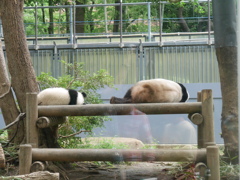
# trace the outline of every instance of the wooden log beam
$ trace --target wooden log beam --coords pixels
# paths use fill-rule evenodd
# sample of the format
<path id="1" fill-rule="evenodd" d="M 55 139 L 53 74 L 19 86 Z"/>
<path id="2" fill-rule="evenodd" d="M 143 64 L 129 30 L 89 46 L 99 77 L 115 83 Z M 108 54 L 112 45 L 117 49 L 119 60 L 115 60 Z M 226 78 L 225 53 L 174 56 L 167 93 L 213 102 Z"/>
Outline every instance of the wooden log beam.
<path id="1" fill-rule="evenodd" d="M 200 162 L 196 164 L 195 167 L 195 172 L 197 172 L 200 177 L 205 177 L 206 176 L 207 166 L 205 163 Z"/>
<path id="2" fill-rule="evenodd" d="M 64 116 L 62 117 L 39 117 L 37 120 L 36 124 L 38 128 L 45 128 L 55 126 L 59 124 L 63 124 L 66 120 L 66 117 Z"/>
<path id="3" fill-rule="evenodd" d="M 46 170 L 46 164 L 45 166 L 46 163 L 40 161 L 36 161 L 31 165 L 30 170 L 31 174 L 33 172 L 43 171 Z"/>
<path id="4" fill-rule="evenodd" d="M 126 149 L 122 150 L 114 149 L 67 149 L 45 148 L 37 149 L 39 148 L 32 148 L 32 156 L 33 160 L 48 161 L 64 161 L 68 162 L 81 161 L 154 161 L 177 162 L 206 162 L 206 149 L 184 150 L 159 150 L 147 149 L 139 150 Z"/>
<path id="5" fill-rule="evenodd" d="M 22 175 L 10 176 L 6 176 L 1 178 L 1 179 L 8 180 L 12 180 L 16 179 L 17 180 L 17 179 L 22 180 L 31 180 L 29 179 L 34 180 L 59 180 L 60 178 L 60 177 L 59 173 L 51 173 L 47 171 L 38 171 L 40 172 L 36 172 L 29 174 Z"/>
<path id="6" fill-rule="evenodd" d="M 189 118 L 192 122 L 193 123 L 196 125 L 200 125 L 203 121 L 203 116 L 199 113 L 195 113 L 193 114 L 189 114 L 188 118 L 189 116 Z"/>
<path id="7" fill-rule="evenodd" d="M 118 115 L 127 115 L 132 111 L 133 107 L 147 114 L 190 114 L 197 113 L 201 112 L 202 106 L 201 108 L 202 103 L 200 102 L 195 102 L 191 103 L 158 103 L 136 104 L 99 104 L 77 105 L 73 105 L 69 106 L 69 105 L 42 106 L 38 106 L 38 111 L 39 117 L 42 116 L 95 116 Z"/>

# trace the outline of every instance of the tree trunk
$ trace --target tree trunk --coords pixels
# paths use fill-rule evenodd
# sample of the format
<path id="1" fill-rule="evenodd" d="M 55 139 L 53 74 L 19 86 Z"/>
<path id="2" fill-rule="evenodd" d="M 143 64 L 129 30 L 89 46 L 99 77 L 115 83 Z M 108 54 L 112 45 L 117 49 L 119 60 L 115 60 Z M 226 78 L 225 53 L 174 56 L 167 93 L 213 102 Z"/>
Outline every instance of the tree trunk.
<path id="1" fill-rule="evenodd" d="M 179 7 L 178 12 L 179 23 L 184 33 L 185 32 L 190 32 L 190 30 L 184 18 L 183 14 L 183 10 L 184 8 L 183 7 Z"/>
<path id="2" fill-rule="evenodd" d="M 53 21 L 54 23 L 54 19 L 53 15 L 54 9 L 53 8 L 49 8 L 49 24 L 48 31 L 49 35 L 53 35 L 54 33 L 54 24 Z M 53 6 L 54 5 L 52 0 L 49 0 L 49 6 Z"/>
<path id="3" fill-rule="evenodd" d="M 24 0 L 13 1 L 3 0 L 0 6 L 1 10 L 2 23 L 3 27 L 4 38 L 7 56 L 9 72 L 11 75 L 12 86 L 16 94 L 17 100 L 19 104 L 21 112 L 25 112 L 26 108 L 26 92 L 38 92 L 38 87 L 37 85 L 35 72 L 32 63 L 26 39 L 25 34 L 24 26 L 22 16 L 23 18 L 23 4 Z"/>
<path id="4" fill-rule="evenodd" d="M 113 34 L 115 32 L 119 32 L 120 17 L 120 6 L 115 6 L 114 22 L 113 29 Z M 120 1 L 119 0 L 115 0 L 115 3 L 120 3 Z"/>
<path id="5" fill-rule="evenodd" d="M 220 78 L 221 82 L 222 100 L 223 104 L 222 109 L 222 120 L 221 124 L 222 132 L 222 136 L 224 140 L 225 148 L 225 154 L 229 159 L 232 163 L 238 163 L 238 158 L 233 159 L 234 157 L 238 157 L 238 106 L 237 75 L 237 47 L 222 47 L 220 48 L 216 48 L 216 52 L 218 61 Z"/>
<path id="6" fill-rule="evenodd" d="M 41 8 L 42 14 L 42 21 L 44 25 L 46 24 L 45 13 L 45 9 L 43 8 Z M 47 29 L 45 28 L 44 27 L 44 32 L 47 33 Z M 41 2 L 41 5 L 44 6 L 43 2 Z"/>
<path id="7" fill-rule="evenodd" d="M 6 125 L 10 124 L 12 121 L 16 119 L 19 114 L 19 110 L 17 108 L 13 94 L 13 93 L 11 90 L 11 85 L 9 79 L 6 65 L 1 42 L 0 43 L 0 106 L 3 116 L 4 120 Z M 17 126 L 16 125 L 12 127 L 10 131 L 8 131 L 8 138 L 9 140 L 13 138 L 16 131 Z M 19 141 L 21 141 L 20 138 Z"/>
<path id="8" fill-rule="evenodd" d="M 214 30 L 216 52 L 219 68 L 222 96 L 222 121 L 221 125 L 222 129 L 222 136 L 224 140 L 225 150 L 224 149 L 225 155 L 231 163 L 238 163 L 239 158 L 238 157 L 238 88 L 237 90 L 238 84 L 237 59 L 237 43 L 236 10 L 236 0 L 230 0 L 227 1 L 223 0 L 214 0 L 213 3 Z"/>
<path id="9" fill-rule="evenodd" d="M 10 0 L 2 0 L 0 4 L 0 10 L 2 21 L 4 37 L 5 44 L 7 56 L 9 73 L 11 74 L 11 78 L 12 86 L 14 90 L 21 113 L 26 111 L 26 92 L 38 92 L 38 88 L 34 71 L 30 57 L 30 54 L 28 48 L 24 30 L 24 26 L 22 16 L 23 18 L 23 6 L 24 0 L 8 1 Z M 20 144 L 24 136 L 24 128 L 22 120 L 19 124 L 17 137 L 14 142 Z M 13 115 L 10 109 L 15 107 L 13 105 L 12 107 L 3 111 L 5 117 L 9 113 L 12 117 L 11 121 L 15 120 L 16 112 L 18 110 L 15 110 Z M 14 103 L 12 101 L 11 105 Z M 10 97 L 11 102 L 12 98 Z"/>
<path id="10" fill-rule="evenodd" d="M 31 60 L 25 35 L 23 20 L 23 6 L 24 0 L 18 0 L 12 1 L 6 0 L 2 0 L 0 4 L 0 12 L 2 20 L 3 29 L 5 45 L 7 56 L 9 73 L 11 74 L 11 78 L 12 86 L 14 90 L 20 110 L 20 112 L 26 112 L 26 92 L 37 92 L 39 91 L 36 79 L 35 72 Z M 11 102 L 11 107 L 7 109 L 4 107 L 8 105 L 4 103 L 3 110 L 3 114 L 5 118 L 8 113 L 12 117 L 11 122 L 15 119 L 16 113 L 17 113 L 12 101 L 12 96 L 9 92 L 10 97 L 6 96 L 6 101 Z M 41 133 L 47 136 L 41 136 L 40 143 L 48 141 L 57 142 L 54 135 L 57 133 L 57 129 L 49 129 L 47 133 Z M 18 125 L 18 129 L 16 137 L 14 140 L 15 144 L 20 144 L 24 137 L 24 125 L 22 120 Z M 13 113 L 13 109 L 15 109 Z"/>
<path id="11" fill-rule="evenodd" d="M 127 27 L 132 23 L 128 20 L 129 21 L 125 21 L 128 19 L 127 14 L 127 6 L 123 6 L 122 9 L 123 21 L 124 19 L 123 23 L 123 27 L 122 31 L 125 32 L 127 32 Z"/>
<path id="12" fill-rule="evenodd" d="M 76 33 L 84 33 L 84 28 L 85 12 L 85 7 L 81 7 L 79 8 L 80 7 L 76 8 L 76 19 L 75 19 L 77 23 L 76 24 Z M 83 5 L 84 3 L 85 2 L 77 1 L 76 0 L 76 5 Z"/>
<path id="13" fill-rule="evenodd" d="M 90 32 L 93 32 L 94 30 L 94 24 L 93 13 L 92 15 L 93 11 L 93 7 L 91 7 L 88 12 L 87 11 L 88 16 L 87 20 L 90 21 Z M 93 3 L 94 5 L 94 2 Z"/>
<path id="14" fill-rule="evenodd" d="M 66 27 L 65 25 L 66 29 L 66 32 L 67 34 L 70 33 L 70 15 L 69 8 L 65 8 L 65 12 L 66 22 Z M 65 2 L 65 5 L 70 5 L 69 2 Z"/>

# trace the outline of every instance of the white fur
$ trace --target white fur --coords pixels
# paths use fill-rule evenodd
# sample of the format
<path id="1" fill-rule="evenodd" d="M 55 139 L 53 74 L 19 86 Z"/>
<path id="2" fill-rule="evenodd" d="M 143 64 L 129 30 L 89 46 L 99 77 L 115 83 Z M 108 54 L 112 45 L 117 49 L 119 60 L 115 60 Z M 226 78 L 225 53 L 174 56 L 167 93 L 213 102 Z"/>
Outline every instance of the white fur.
<path id="1" fill-rule="evenodd" d="M 132 97 L 132 101 L 137 103 L 140 102 L 156 103 L 173 102 L 179 102 L 182 98 L 182 91 L 181 86 L 177 83 L 173 81 L 164 79 L 152 79 L 148 80 L 144 80 L 140 81 L 133 86 L 131 90 L 133 91 L 131 93 Z M 150 91 L 149 88 L 146 88 L 146 85 L 152 89 L 154 91 Z"/>
<path id="2" fill-rule="evenodd" d="M 68 90 L 64 88 L 47 88 L 39 93 L 37 97 L 39 106 L 40 105 L 68 105 L 70 101 L 70 98 Z M 82 105 L 84 102 L 84 98 L 82 94 L 78 92 L 77 103 L 77 105 Z"/>

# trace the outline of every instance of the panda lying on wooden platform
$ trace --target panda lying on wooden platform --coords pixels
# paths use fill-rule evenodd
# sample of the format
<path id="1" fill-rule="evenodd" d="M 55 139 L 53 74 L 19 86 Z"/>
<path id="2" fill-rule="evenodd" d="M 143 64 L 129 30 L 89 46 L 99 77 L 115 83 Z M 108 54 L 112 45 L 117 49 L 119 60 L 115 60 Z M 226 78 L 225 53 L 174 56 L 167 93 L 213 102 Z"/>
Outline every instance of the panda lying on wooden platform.
<path id="1" fill-rule="evenodd" d="M 87 95 L 83 92 L 81 93 L 77 91 L 72 89 L 68 89 L 56 87 L 57 88 L 49 88 L 45 89 L 39 93 L 37 97 L 38 103 L 38 105 L 80 105 L 84 104 L 84 99 L 86 96 Z"/>
<path id="2" fill-rule="evenodd" d="M 187 90 L 182 84 L 174 82 L 174 81 L 163 79 L 152 79 L 148 80 L 143 80 L 138 82 L 132 87 L 128 90 L 123 98 L 118 98 L 113 96 L 110 100 L 110 103 L 113 104 L 136 103 L 165 103 L 182 102 L 186 102 L 189 98 L 189 94 Z"/>

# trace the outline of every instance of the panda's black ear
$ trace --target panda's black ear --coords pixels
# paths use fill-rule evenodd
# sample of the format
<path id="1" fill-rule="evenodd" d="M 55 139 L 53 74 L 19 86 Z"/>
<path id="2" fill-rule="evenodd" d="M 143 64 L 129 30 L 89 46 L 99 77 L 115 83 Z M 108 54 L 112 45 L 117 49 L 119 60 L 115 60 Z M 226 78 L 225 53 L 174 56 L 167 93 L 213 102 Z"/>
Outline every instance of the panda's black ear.
<path id="1" fill-rule="evenodd" d="M 82 94 L 84 98 L 88 96 L 87 95 L 85 92 L 81 92 L 81 94 Z"/>

